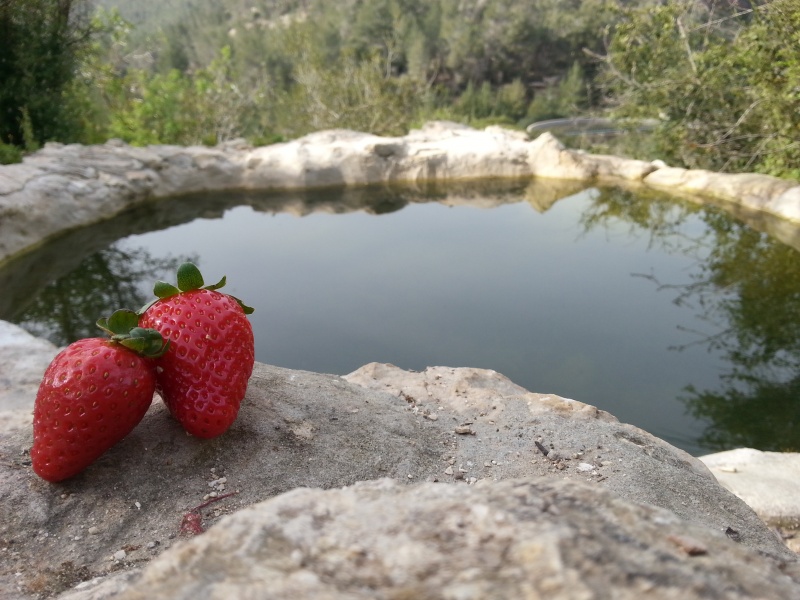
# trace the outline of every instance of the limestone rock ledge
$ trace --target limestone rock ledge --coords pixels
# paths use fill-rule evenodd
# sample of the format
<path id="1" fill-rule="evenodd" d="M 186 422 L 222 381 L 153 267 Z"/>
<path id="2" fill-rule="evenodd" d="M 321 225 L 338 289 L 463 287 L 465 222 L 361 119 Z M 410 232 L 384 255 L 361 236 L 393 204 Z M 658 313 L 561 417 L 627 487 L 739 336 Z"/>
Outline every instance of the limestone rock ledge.
<path id="1" fill-rule="evenodd" d="M 733 543 L 722 534 L 683 522 L 668 511 L 625 501 L 604 490 L 586 484 L 559 480 L 514 480 L 471 486 L 425 483 L 407 487 L 386 479 L 333 490 L 299 489 L 248 508 L 226 518 L 204 535 L 176 546 L 149 564 L 137 580 L 110 580 L 66 596 L 64 600 L 115 598 L 122 600 L 217 598 L 319 599 L 323 600 L 397 598 L 466 600 L 544 598 L 555 600 L 602 598 L 627 599 L 764 598 L 789 600 L 800 591 L 799 585 L 768 560 Z"/>
<path id="2" fill-rule="evenodd" d="M 732 175 L 668 168 L 661 164 L 568 150 L 548 132 L 532 141 L 523 133 L 492 126 L 480 131 L 454 123 L 433 122 L 400 138 L 387 138 L 344 130 L 317 132 L 293 141 L 255 149 L 238 141 L 211 148 L 167 146 L 131 147 L 117 140 L 94 146 L 48 144 L 19 164 L 0 166 L 0 263 L 64 231 L 103 221 L 139 204 L 187 193 L 228 190 L 291 190 L 397 182 L 449 181 L 482 178 L 536 177 L 590 182 L 598 180 L 636 182 L 662 189 L 725 201 L 800 223 L 800 188 L 796 183 L 756 174 Z"/>
<path id="3" fill-rule="evenodd" d="M 41 480 L 29 469 L 30 423 L 0 430 L 0 597 L 28 600 L 59 595 L 74 600 L 126 597 L 214 598 L 257 597 L 382 598 L 407 590 L 411 597 L 485 598 L 488 584 L 515 597 L 583 598 L 596 585 L 610 597 L 696 598 L 713 597 L 800 598 L 800 561 L 748 506 L 718 483 L 703 463 L 673 446 L 590 405 L 549 394 L 533 394 L 492 370 L 434 367 L 418 374 L 375 362 L 343 378 L 256 364 L 239 417 L 229 432 L 213 441 L 188 437 L 157 400 L 135 431 L 79 476 L 55 486 Z M 190 540 L 181 530 L 182 519 L 195 510 L 208 532 Z M 54 349 L 29 346 L 43 361 Z M 27 404 L 11 410 L 30 418 L 31 394 Z M 1 375 L 13 383 L 13 361 Z"/>

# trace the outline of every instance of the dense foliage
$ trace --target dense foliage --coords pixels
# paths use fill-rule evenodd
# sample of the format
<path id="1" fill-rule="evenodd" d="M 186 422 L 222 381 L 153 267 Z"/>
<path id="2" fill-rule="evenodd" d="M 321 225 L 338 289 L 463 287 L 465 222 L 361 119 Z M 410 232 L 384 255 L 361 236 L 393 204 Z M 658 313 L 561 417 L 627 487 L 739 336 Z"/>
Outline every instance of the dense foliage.
<path id="1" fill-rule="evenodd" d="M 799 0 L 775 0 L 730 14 L 719 14 L 695 2 L 684 0 L 646 9 L 627 10 L 616 27 L 605 61 L 606 90 L 618 117 L 657 118 L 660 124 L 656 133 L 659 154 L 668 160 L 691 167 L 731 171 L 757 171 L 796 178 L 800 177 L 800 6 Z"/>
<path id="2" fill-rule="evenodd" d="M 431 118 L 455 120 L 478 126 L 492 122 L 521 127 L 536 120 L 610 111 L 616 118 L 657 120 L 652 156 L 633 146 L 627 152 L 686 166 L 733 171 L 752 170 L 800 178 L 800 0 L 760 2 L 717 0 L 662 2 L 643 0 L 381 0 L 141 0 L 137 3 L 96 0 L 100 8 L 89 23 L 86 0 L 0 0 L 0 32 L 9 42 L 0 55 L 0 141 L 29 150 L 46 140 L 93 142 L 113 136 L 134 143 L 212 144 L 239 136 L 260 143 L 299 136 L 317 129 L 340 127 L 393 135 Z M 13 160 L 18 150 L 0 146 L 0 160 Z"/>
<path id="3" fill-rule="evenodd" d="M 8 145 L 33 149 L 46 140 L 72 137 L 78 134 L 73 106 L 63 101 L 63 93 L 74 77 L 81 52 L 87 43 L 91 31 L 88 22 L 88 3 L 84 0 L 0 0 L 0 100 L 0 158 L 4 162 L 14 154 Z"/>
<path id="4" fill-rule="evenodd" d="M 163 75 L 173 69 L 189 79 L 219 57 L 220 47 L 228 48 L 230 73 L 239 93 L 259 108 L 241 117 L 237 134 L 255 138 L 292 137 L 323 127 L 344 127 L 386 134 L 400 133 L 426 118 L 448 118 L 472 123 L 499 122 L 516 125 L 547 117 L 575 114 L 590 104 L 583 76 L 591 76 L 596 64 L 581 51 L 585 46 L 600 50 L 603 44 L 597 22 L 613 18 L 607 0 L 529 0 L 523 3 L 510 0 L 380 0 L 334 3 L 318 1 L 303 2 L 217 3 L 197 0 L 181 19 L 165 23 L 147 39 L 134 32 L 129 43 L 138 48 L 147 48 L 152 62 L 147 72 Z M 175 4 L 163 6 L 172 14 Z M 569 84 L 561 82 L 570 74 Z"/>
<path id="5" fill-rule="evenodd" d="M 45 139 L 97 141 L 112 135 L 133 143 L 213 143 L 241 135 L 258 142 L 297 136 L 320 128 L 341 127 L 395 135 L 428 118 L 447 118 L 477 124 L 500 121 L 515 126 L 540 118 L 575 114 L 590 104 L 584 78 L 593 75 L 594 62 L 581 51 L 588 46 L 598 51 L 603 47 L 598 22 L 612 18 L 607 0 L 529 0 L 523 3 L 510 0 L 350 0 L 343 2 L 274 0 L 213 2 L 206 0 L 124 3 L 107 0 L 98 4 L 119 8 L 138 26 L 134 27 L 115 13 L 98 10 L 81 50 L 68 55 L 70 76 L 56 90 L 73 108 L 72 131 L 49 131 Z M 9 103 L 19 112 L 33 92 L 13 93 Z M 30 114 L 34 129 L 39 130 L 40 115 Z M 56 0 L 30 0 L 53 8 Z M 19 134 L 8 140 L 23 146 Z M 29 0 L 10 0 L 22 7 Z M 36 35 L 21 29 L 19 36 Z"/>

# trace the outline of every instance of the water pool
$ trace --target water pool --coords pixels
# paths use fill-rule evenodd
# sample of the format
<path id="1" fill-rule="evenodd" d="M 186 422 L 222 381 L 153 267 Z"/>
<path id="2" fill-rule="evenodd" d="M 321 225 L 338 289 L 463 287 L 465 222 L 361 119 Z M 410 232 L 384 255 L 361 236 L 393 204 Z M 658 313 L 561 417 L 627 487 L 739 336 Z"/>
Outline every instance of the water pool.
<path id="1" fill-rule="evenodd" d="M 400 187 L 285 194 L 215 194 L 178 198 L 139 208 L 108 223 L 73 232 L 6 266 L 0 273 L 5 292 L 0 317 L 60 344 L 96 334 L 93 321 L 119 307 L 137 308 L 147 300 L 155 278 L 174 281 L 174 267 L 185 258 L 197 262 L 210 283 L 227 274 L 229 291 L 253 307 L 257 361 L 296 369 L 345 374 L 372 360 L 419 371 L 430 365 L 492 368 L 532 391 L 556 394 L 593 404 L 694 454 L 745 445 L 765 449 L 800 449 L 800 386 L 793 379 L 800 354 L 800 253 L 718 210 L 648 192 L 606 188 L 545 190 L 521 181 L 440 187 L 423 192 Z"/>

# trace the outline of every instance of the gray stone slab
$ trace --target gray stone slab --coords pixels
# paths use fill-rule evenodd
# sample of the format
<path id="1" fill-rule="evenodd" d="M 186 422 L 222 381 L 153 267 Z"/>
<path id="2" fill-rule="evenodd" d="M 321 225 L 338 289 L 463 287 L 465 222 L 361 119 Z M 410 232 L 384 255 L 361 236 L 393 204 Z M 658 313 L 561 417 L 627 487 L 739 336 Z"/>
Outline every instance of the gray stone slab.
<path id="1" fill-rule="evenodd" d="M 130 581 L 111 580 L 67 596 L 64 600 L 169 598 L 173 600 L 212 599 L 387 599 L 391 598 L 468 600 L 540 598 L 567 600 L 610 598 L 617 600 L 664 599 L 723 599 L 764 598 L 788 600 L 798 597 L 800 585 L 777 565 L 722 534 L 682 521 L 669 511 L 623 501 L 607 490 L 575 482 L 545 479 L 525 479 L 471 486 L 427 483 L 407 487 L 386 479 L 333 490 L 298 489 L 229 516 L 202 536 L 178 545 L 154 560 L 139 577 Z"/>
<path id="2" fill-rule="evenodd" d="M 0 596 L 29 598 L 43 591 L 59 593 L 83 580 L 141 566 L 176 543 L 184 515 L 216 495 L 235 493 L 202 510 L 205 526 L 214 524 L 219 517 L 299 487 L 330 489 L 387 477 L 405 483 L 440 482 L 466 490 L 480 481 L 538 477 L 573 480 L 609 492 L 627 501 L 659 506 L 716 535 L 724 535 L 790 571 L 798 560 L 745 503 L 719 485 L 702 463 L 670 445 L 595 408 L 556 397 L 531 394 L 496 374 L 480 379 L 480 372 L 452 370 L 464 376 L 456 388 L 470 401 L 462 407 L 416 401 L 410 387 L 404 396 L 372 390 L 335 376 L 289 370 L 257 363 L 238 420 L 227 434 L 213 440 L 199 440 L 188 436 L 157 401 L 136 430 L 80 475 L 60 484 L 48 484 L 32 473 L 26 452 L 32 441 L 28 428 L 0 431 L 0 538 L 7 549 L 0 564 Z M 469 393 L 470 387 L 480 391 L 483 407 Z M 549 451 L 545 457 L 536 442 Z"/>
<path id="3" fill-rule="evenodd" d="M 800 453 L 765 452 L 749 448 L 741 448 L 704 456 L 699 459 L 707 466 L 722 485 L 751 506 L 760 517 L 770 524 L 800 529 Z"/>

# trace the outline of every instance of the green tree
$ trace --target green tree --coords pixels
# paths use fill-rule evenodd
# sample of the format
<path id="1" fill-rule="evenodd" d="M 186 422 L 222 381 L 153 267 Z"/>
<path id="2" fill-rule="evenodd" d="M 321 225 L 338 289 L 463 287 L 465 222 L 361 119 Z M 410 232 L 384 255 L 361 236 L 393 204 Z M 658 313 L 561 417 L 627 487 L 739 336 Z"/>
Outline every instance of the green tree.
<path id="1" fill-rule="evenodd" d="M 392 41 L 394 37 L 394 30 L 395 20 L 392 13 L 392 0 L 372 0 L 366 2 L 362 2 L 357 5 L 353 26 L 350 34 L 351 42 L 348 46 L 355 51 L 355 57 L 368 57 L 377 51 L 385 51 L 392 46 Z"/>
<path id="2" fill-rule="evenodd" d="M 230 48 L 224 47 L 217 58 L 206 67 L 186 75 L 175 69 L 163 74 L 137 69 L 131 69 L 110 94 L 110 116 L 109 133 L 135 145 L 162 144 L 180 144 L 184 145 L 205 144 L 210 145 L 250 134 L 263 136 L 264 132 L 252 130 L 253 117 L 259 113 L 259 104 L 265 97 L 262 89 L 242 90 L 235 81 Z"/>
<path id="3" fill-rule="evenodd" d="M 346 51 L 332 60 L 324 48 L 313 44 L 313 27 L 304 24 L 293 29 L 293 37 L 286 42 L 296 58 L 292 73 L 292 83 L 286 91 L 272 89 L 268 91 L 270 119 L 275 125 L 276 131 L 287 137 L 294 137 L 322 129 L 342 128 L 384 135 L 398 135 L 406 133 L 420 103 L 417 85 L 407 77 L 395 77 L 386 56 L 376 52 L 364 59 L 359 59 L 353 51 Z"/>
<path id="4" fill-rule="evenodd" d="M 537 92 L 527 110 L 527 121 L 531 122 L 548 119 L 569 117 L 578 115 L 587 109 L 589 102 L 582 66 L 576 61 L 564 79 Z"/>
<path id="5" fill-rule="evenodd" d="M 72 141 L 79 127 L 62 100 L 62 96 L 75 75 L 78 56 L 91 39 L 92 29 L 89 24 L 89 0 L 0 0 L 0 39 L 2 43 L 0 54 L 0 141 L 23 147 L 41 144 L 49 140 Z M 30 129 L 27 140 L 23 128 L 24 118 L 29 119 Z"/>
<path id="6" fill-rule="evenodd" d="M 101 143 L 108 139 L 111 116 L 114 111 L 119 109 L 119 104 L 125 94 L 125 78 L 122 74 L 129 69 L 127 57 L 130 52 L 129 39 L 132 28 L 130 24 L 121 18 L 118 12 L 99 10 L 92 16 L 91 27 L 94 32 L 90 43 L 85 45 L 77 56 L 76 74 L 66 87 L 62 95 L 63 110 L 77 126 L 70 141 L 87 144 Z"/>
<path id="7" fill-rule="evenodd" d="M 757 171 L 783 176 L 800 177 L 800 98 L 797 92 L 800 77 L 800 0 L 774 0 L 759 7 L 746 19 L 741 16 L 722 16 L 700 9 L 698 3 L 686 1 L 624 11 L 624 18 L 616 25 L 605 63 L 604 81 L 616 115 L 623 118 L 655 118 L 661 120 L 656 135 L 658 150 L 663 157 L 689 167 L 733 171 Z"/>

